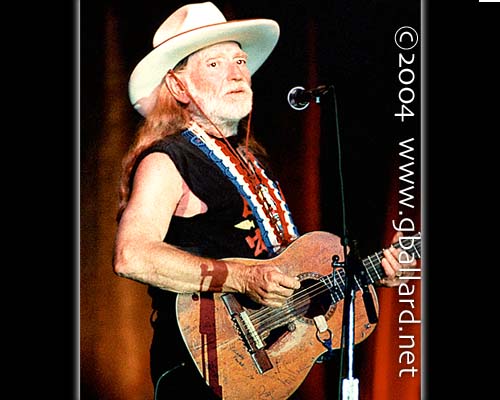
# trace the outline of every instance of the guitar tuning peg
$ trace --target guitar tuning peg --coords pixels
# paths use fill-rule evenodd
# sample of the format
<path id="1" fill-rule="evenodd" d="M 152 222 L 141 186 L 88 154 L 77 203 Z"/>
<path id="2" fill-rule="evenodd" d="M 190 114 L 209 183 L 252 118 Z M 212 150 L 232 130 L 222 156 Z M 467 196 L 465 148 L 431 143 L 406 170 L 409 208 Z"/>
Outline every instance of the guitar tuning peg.
<path id="1" fill-rule="evenodd" d="M 332 266 L 335 267 L 343 267 L 344 265 L 344 263 L 343 262 L 339 262 L 340 257 L 338 255 L 334 255 L 332 258 Z"/>

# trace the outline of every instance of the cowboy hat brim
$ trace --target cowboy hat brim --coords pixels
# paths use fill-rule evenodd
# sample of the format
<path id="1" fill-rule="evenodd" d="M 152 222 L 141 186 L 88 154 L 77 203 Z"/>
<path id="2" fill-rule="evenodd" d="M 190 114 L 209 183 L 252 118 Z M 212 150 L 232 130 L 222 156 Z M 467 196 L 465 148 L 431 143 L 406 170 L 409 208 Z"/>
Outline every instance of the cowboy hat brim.
<path id="1" fill-rule="evenodd" d="M 137 64 L 130 77 L 129 84 L 129 97 L 136 110 L 144 115 L 145 111 L 141 109 L 141 100 L 147 99 L 161 82 L 168 70 L 174 67 L 180 61 L 189 55 L 201 49 L 214 44 L 227 41 L 234 41 L 239 43 L 241 47 L 248 55 L 247 66 L 252 76 L 268 57 L 276 45 L 279 37 L 279 26 L 275 21 L 267 19 L 250 19 L 226 22 L 205 26 L 188 31 L 172 37 L 159 45 L 155 48 Z"/>

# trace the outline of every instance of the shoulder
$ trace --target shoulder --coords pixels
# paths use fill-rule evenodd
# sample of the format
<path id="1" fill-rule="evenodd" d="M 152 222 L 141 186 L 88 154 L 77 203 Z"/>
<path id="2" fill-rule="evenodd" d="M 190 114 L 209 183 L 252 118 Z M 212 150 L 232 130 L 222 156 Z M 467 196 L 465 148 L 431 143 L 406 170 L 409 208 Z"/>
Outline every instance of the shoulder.
<path id="1" fill-rule="evenodd" d="M 146 164 L 149 165 L 155 163 L 162 163 L 162 159 L 164 163 L 172 162 L 172 160 L 176 158 L 176 154 L 183 151 L 181 149 L 183 140 L 178 133 L 163 138 L 155 142 L 147 148 L 142 151 L 136 158 L 133 169 L 132 176 L 135 176 L 138 168 Z M 143 162 L 147 158 L 149 162 Z M 151 156 L 156 153 L 156 156 Z"/>
<path id="2" fill-rule="evenodd" d="M 132 175 L 134 181 L 155 181 L 159 179 L 164 180 L 166 176 L 170 182 L 181 181 L 182 179 L 176 165 L 177 154 L 182 152 L 181 148 L 184 141 L 180 133 L 162 138 L 154 143 L 146 149 L 137 157 Z"/>
<path id="3" fill-rule="evenodd" d="M 185 146 L 185 141 L 181 134 L 173 134 L 175 135 L 170 135 L 163 138 L 155 142 L 149 147 L 143 151 L 140 158 L 143 158 L 150 154 L 154 152 L 161 153 L 169 154 L 176 151 L 176 150 Z"/>
<path id="4" fill-rule="evenodd" d="M 145 176 L 143 175 L 152 176 L 158 175 L 163 176 L 167 175 L 172 176 L 180 176 L 174 163 L 169 155 L 163 152 L 156 152 L 154 151 L 147 154 L 138 162 L 136 170 L 136 179 Z"/>
<path id="5" fill-rule="evenodd" d="M 151 152 L 138 163 L 134 178 L 133 191 L 136 193 L 146 193 L 150 196 L 155 196 L 159 198 L 175 197 L 177 199 L 182 195 L 183 180 L 180 174 L 172 160 L 167 154 L 160 152 Z"/>

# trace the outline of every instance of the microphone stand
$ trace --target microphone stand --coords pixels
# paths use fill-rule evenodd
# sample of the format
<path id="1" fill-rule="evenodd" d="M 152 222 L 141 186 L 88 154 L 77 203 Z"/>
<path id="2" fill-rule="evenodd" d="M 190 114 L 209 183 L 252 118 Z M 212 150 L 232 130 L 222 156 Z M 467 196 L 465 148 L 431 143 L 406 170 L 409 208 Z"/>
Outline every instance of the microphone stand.
<path id="1" fill-rule="evenodd" d="M 337 138 L 338 156 L 342 217 L 342 235 L 341 242 L 343 249 L 344 263 L 337 263 L 338 256 L 332 256 L 332 267 L 342 267 L 345 272 L 344 301 L 342 327 L 340 371 L 341 375 L 344 368 L 343 359 L 345 353 L 347 353 L 347 369 L 346 376 L 339 386 L 339 399 L 346 400 L 357 400 L 359 396 L 359 380 L 353 377 L 354 363 L 355 327 L 355 305 L 356 283 L 362 291 L 364 303 L 370 324 L 377 322 L 377 316 L 373 298 L 369 289 L 369 279 L 360 259 L 357 255 L 356 246 L 351 246 L 351 253 L 357 256 L 348 256 L 347 251 L 349 244 L 347 233 L 346 217 L 342 167 L 342 157 L 336 95 L 334 85 L 329 85 L 306 91 L 301 87 L 293 88 L 288 95 L 288 101 L 291 107 L 297 110 L 302 110 L 308 106 L 311 100 L 320 103 L 320 99 L 332 90 L 333 96 Z"/>
<path id="2" fill-rule="evenodd" d="M 345 353 L 347 356 L 347 368 L 346 377 L 341 382 L 339 389 L 339 399 L 348 400 L 356 400 L 359 396 L 359 380 L 354 377 L 354 354 L 355 334 L 354 330 L 355 312 L 355 268 L 351 267 L 347 251 L 349 240 L 347 234 L 346 211 L 346 205 L 344 193 L 342 166 L 342 153 L 341 149 L 338 113 L 335 90 L 333 90 L 334 110 L 336 126 L 338 157 L 338 165 L 340 188 L 342 216 L 342 238 L 341 242 L 343 249 L 345 278 L 344 287 L 344 301 L 341 336 L 341 343 L 340 374 L 342 374 L 344 368 L 343 359 Z"/>
<path id="3" fill-rule="evenodd" d="M 367 274 L 358 255 L 357 248 L 354 242 L 351 251 L 352 257 L 347 255 L 347 250 L 349 243 L 347 232 L 348 232 L 346 221 L 346 206 L 344 192 L 342 165 L 342 156 L 336 94 L 332 85 L 337 138 L 338 156 L 338 166 L 340 185 L 341 204 L 342 212 L 342 243 L 344 259 L 345 282 L 344 293 L 344 303 L 342 325 L 340 371 L 341 375 L 344 368 L 343 359 L 345 352 L 347 355 L 347 371 L 344 378 L 339 386 L 339 399 L 346 400 L 357 400 L 359 397 L 359 380 L 354 377 L 355 316 L 355 307 L 356 285 L 362 289 L 365 308 L 370 322 L 374 324 L 377 320 L 376 311 L 373 298 L 369 289 L 369 280 Z M 361 288 L 356 278 L 360 278 Z"/>

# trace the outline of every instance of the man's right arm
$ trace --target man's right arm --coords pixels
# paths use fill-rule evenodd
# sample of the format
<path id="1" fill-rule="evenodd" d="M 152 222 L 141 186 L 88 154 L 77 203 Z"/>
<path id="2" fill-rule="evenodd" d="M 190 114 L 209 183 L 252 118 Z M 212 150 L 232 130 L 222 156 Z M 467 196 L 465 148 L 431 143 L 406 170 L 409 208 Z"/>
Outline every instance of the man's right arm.
<path id="1" fill-rule="evenodd" d="M 170 221 L 183 194 L 183 180 L 169 156 L 162 153 L 152 153 L 143 159 L 137 169 L 130 199 L 120 219 L 116 236 L 112 267 L 117 275 L 143 283 L 178 293 L 189 293 L 201 291 L 234 292 L 247 293 L 254 301 L 271 306 L 279 306 L 300 286 L 296 278 L 286 276 L 274 267 L 262 265 L 256 266 L 249 266 L 235 262 L 228 262 L 196 256 L 162 241 L 169 229 Z"/>

